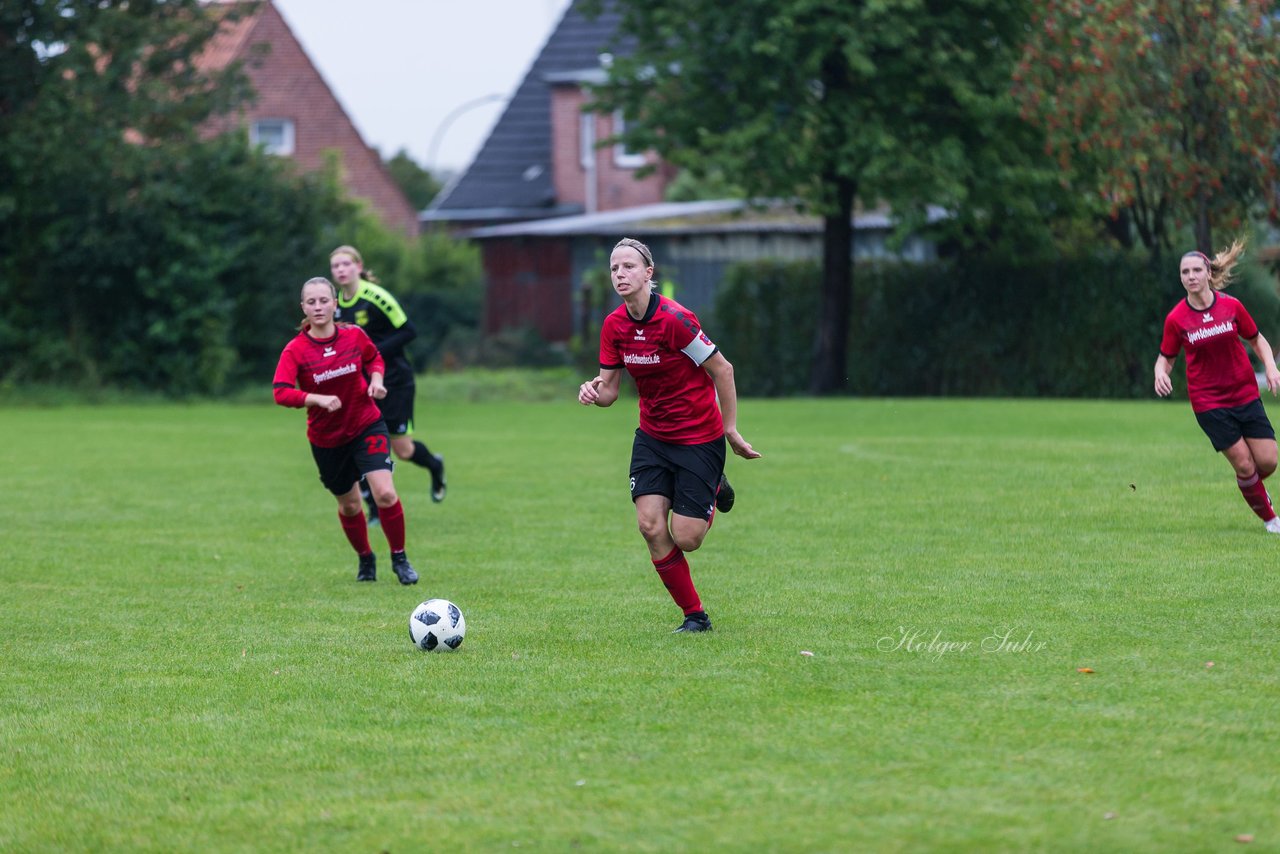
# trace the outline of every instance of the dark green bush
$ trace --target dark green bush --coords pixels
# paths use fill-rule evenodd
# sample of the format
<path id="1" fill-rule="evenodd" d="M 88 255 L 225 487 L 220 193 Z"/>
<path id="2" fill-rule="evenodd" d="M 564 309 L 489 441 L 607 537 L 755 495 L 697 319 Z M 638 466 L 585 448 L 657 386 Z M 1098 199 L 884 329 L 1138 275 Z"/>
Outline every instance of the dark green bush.
<path id="1" fill-rule="evenodd" d="M 718 291 L 715 306 L 714 340 L 734 366 L 739 393 L 754 395 L 778 396 L 798 393 L 808 387 L 816 325 L 820 268 L 813 262 L 760 261 L 729 267 Z"/>
<path id="2" fill-rule="evenodd" d="M 850 393 L 875 396 L 922 395 L 1097 397 L 1151 396 L 1151 371 L 1158 349 L 1164 316 L 1183 295 L 1173 261 L 1154 271 L 1145 258 L 1113 255 L 1031 261 L 945 261 L 923 265 L 900 263 L 858 264 L 855 273 L 847 388 Z M 753 263 L 732 268 L 716 300 L 716 341 L 735 365 L 738 388 L 745 395 L 786 395 L 806 392 L 815 334 L 820 270 L 812 263 Z M 1273 345 L 1280 342 L 1280 301 L 1269 279 L 1256 270 L 1247 270 L 1229 291 L 1243 300 Z"/>

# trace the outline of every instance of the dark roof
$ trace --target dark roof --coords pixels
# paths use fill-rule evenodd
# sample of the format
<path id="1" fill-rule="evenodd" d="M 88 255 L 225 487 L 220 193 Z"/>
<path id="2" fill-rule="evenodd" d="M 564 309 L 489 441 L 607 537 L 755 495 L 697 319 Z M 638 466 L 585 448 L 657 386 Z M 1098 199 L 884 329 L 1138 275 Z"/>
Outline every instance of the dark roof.
<path id="1" fill-rule="evenodd" d="M 448 185 L 422 214 L 422 220 L 530 219 L 579 212 L 582 206 L 558 207 L 552 179 L 551 144 L 551 78 L 563 79 L 566 74 L 586 73 L 600 67 L 599 54 L 616 50 L 612 43 L 622 16 L 608 7 L 595 19 L 588 18 L 581 10 L 582 0 L 573 0 L 504 110 L 473 162 L 455 181 Z"/>

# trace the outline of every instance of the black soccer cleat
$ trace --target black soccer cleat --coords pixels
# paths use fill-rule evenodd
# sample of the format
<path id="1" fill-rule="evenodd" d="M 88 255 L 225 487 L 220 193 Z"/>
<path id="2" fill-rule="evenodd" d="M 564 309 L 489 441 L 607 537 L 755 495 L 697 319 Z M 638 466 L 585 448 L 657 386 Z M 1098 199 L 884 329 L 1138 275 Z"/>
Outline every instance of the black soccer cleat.
<path id="1" fill-rule="evenodd" d="M 735 491 L 728 481 L 726 476 L 722 473 L 718 486 L 715 501 L 715 505 L 717 510 L 722 513 L 727 513 L 733 508 L 736 495 Z"/>
<path id="2" fill-rule="evenodd" d="M 445 466 L 443 456 L 438 454 L 433 454 L 434 464 L 429 468 L 432 480 L 431 498 L 434 503 L 440 503 L 445 499 L 447 488 L 447 484 L 445 474 Z"/>
<path id="3" fill-rule="evenodd" d="M 373 552 L 363 555 L 359 555 L 359 566 L 356 580 L 359 582 L 372 582 L 376 581 L 376 557 Z"/>
<path id="4" fill-rule="evenodd" d="M 674 630 L 673 633 L 694 632 L 703 632 L 712 630 L 712 625 L 708 615 L 703 611 L 697 611 L 687 615 L 681 626 Z"/>
<path id="5" fill-rule="evenodd" d="M 401 584 L 406 585 L 416 584 L 420 578 L 410 563 L 405 552 L 399 552 L 397 553 L 392 553 L 392 568 Z"/>

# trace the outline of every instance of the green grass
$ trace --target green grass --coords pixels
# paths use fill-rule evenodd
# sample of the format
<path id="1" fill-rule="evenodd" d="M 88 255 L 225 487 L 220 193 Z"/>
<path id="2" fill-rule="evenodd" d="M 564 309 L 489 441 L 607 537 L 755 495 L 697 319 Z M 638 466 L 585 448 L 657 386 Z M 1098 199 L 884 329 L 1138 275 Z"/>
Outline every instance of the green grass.
<path id="1" fill-rule="evenodd" d="M 649 564 L 625 489 L 635 403 L 585 411 L 570 393 L 556 403 L 434 403 L 420 394 L 420 433 L 449 460 L 449 500 L 431 505 L 425 472 L 401 465 L 396 478 L 408 512 L 409 550 L 424 580 L 412 589 L 394 584 L 379 531 L 380 582 L 357 586 L 354 560 L 309 457 L 300 413 L 266 405 L 112 406 L 0 409 L 0 462 L 8 492 L 0 531 L 0 851 L 408 851 L 435 845 L 463 850 L 1118 851 L 1230 850 L 1241 833 L 1254 836 L 1250 850 L 1280 850 L 1278 538 L 1267 536 L 1182 403 L 916 400 L 744 401 L 740 423 L 764 459 L 729 462 L 739 501 L 690 561 L 717 630 L 706 636 L 671 636 L 679 617 Z M 455 600 L 468 617 L 467 642 L 452 656 L 420 653 L 407 640 L 407 614 L 430 595 Z M 1002 634 L 1019 648 L 993 651 Z"/>

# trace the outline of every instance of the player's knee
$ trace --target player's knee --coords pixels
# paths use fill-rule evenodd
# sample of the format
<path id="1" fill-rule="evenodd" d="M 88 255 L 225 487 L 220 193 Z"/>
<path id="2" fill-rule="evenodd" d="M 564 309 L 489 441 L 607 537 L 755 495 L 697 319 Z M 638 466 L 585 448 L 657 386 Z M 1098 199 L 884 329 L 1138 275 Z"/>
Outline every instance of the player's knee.
<path id="1" fill-rule="evenodd" d="M 673 539 L 677 546 L 684 552 L 692 552 L 697 550 L 702 544 L 705 538 L 705 531 L 698 533 L 690 533 L 684 532 L 677 534 L 673 532 Z"/>
<path id="2" fill-rule="evenodd" d="M 647 542 L 651 542 L 664 536 L 666 532 L 666 520 L 658 517 L 640 516 L 637 518 L 638 528 L 641 534 Z"/>
<path id="3" fill-rule="evenodd" d="M 702 544 L 708 531 L 706 524 L 700 519 L 686 519 L 682 516 L 673 521 L 671 533 L 672 539 L 681 550 L 685 552 L 696 551 Z"/>

